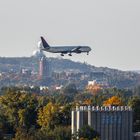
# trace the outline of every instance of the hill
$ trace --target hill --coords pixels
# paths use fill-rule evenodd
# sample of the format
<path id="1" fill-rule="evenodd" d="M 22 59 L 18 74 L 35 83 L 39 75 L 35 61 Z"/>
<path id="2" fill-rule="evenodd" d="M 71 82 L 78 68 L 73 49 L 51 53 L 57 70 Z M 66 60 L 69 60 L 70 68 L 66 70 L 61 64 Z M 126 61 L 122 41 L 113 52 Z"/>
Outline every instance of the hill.
<path id="1" fill-rule="evenodd" d="M 47 58 L 50 63 L 51 63 L 51 67 L 53 72 L 61 72 L 66 71 L 78 73 L 92 73 L 90 74 L 98 73 L 98 77 L 105 77 L 105 78 L 108 82 L 110 86 L 114 86 L 120 88 L 130 88 L 136 86 L 140 84 L 140 74 L 136 73 L 137 72 L 123 71 L 115 69 L 111 69 L 107 67 L 97 67 L 84 63 L 76 62 L 66 59 L 51 58 Z M 39 61 L 37 58 L 33 57 L 18 57 L 12 58 L 0 57 L 0 72 L 9 72 L 11 71 L 18 72 L 23 68 L 27 68 L 33 70 L 34 72 L 38 72 L 38 67 Z"/>

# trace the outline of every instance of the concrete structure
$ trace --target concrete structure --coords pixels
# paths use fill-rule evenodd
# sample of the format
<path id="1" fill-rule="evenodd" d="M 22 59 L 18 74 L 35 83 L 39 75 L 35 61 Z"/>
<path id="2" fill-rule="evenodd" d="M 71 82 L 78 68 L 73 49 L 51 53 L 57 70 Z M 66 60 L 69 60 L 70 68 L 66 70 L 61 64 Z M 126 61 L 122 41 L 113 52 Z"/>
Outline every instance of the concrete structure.
<path id="1" fill-rule="evenodd" d="M 140 132 L 138 132 L 134 134 L 134 140 L 140 140 Z"/>
<path id="2" fill-rule="evenodd" d="M 45 56 L 43 57 L 39 60 L 39 79 L 45 79 L 49 77 L 50 77 L 50 65 L 49 60 L 48 62 Z"/>
<path id="3" fill-rule="evenodd" d="M 132 131 L 132 110 L 131 108 L 126 106 L 111 107 L 107 107 L 83 106 L 79 106 L 81 107 L 76 107 L 76 108 L 72 110 L 71 115 L 72 120 L 71 123 L 72 134 L 76 133 L 82 126 L 87 125 L 91 126 L 96 131 L 100 134 L 100 136 L 101 140 L 130 140 L 134 139 L 131 137 L 133 136 Z"/>

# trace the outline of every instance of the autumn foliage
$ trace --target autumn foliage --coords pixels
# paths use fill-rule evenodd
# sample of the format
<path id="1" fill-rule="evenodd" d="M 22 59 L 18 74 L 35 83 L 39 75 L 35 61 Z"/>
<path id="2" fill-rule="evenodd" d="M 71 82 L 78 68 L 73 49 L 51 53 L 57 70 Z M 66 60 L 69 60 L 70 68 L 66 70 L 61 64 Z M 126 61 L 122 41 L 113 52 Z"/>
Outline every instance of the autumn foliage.
<path id="1" fill-rule="evenodd" d="M 114 96 L 110 98 L 103 102 L 103 105 L 106 106 L 119 106 L 123 105 L 123 103 L 121 99 L 121 98 L 118 97 L 118 96 Z"/>
<path id="2" fill-rule="evenodd" d="M 50 102 L 51 103 L 49 103 L 45 106 L 44 107 L 39 109 L 38 116 L 38 121 L 37 119 L 38 124 L 44 128 L 46 127 L 50 127 L 55 125 L 55 122 L 51 120 L 54 120 L 54 118 L 57 118 L 57 115 L 59 111 L 59 109 L 58 105 L 56 105 Z"/>
<path id="3" fill-rule="evenodd" d="M 91 105 L 92 103 L 91 99 L 86 99 L 83 103 L 83 105 Z"/>

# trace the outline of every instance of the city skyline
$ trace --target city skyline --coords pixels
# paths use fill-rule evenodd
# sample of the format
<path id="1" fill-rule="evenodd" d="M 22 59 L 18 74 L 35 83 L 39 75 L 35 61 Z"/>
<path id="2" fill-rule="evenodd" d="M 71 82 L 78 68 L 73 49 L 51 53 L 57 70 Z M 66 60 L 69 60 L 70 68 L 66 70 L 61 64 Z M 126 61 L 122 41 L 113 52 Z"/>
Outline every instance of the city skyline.
<path id="1" fill-rule="evenodd" d="M 86 54 L 78 55 L 73 55 L 73 57 L 65 56 L 64 58 L 82 62 L 86 62 L 93 65 L 120 69 L 123 70 L 140 70 L 140 62 L 137 61 L 140 59 L 139 50 L 140 52 L 140 44 L 139 40 L 140 30 L 140 22 L 139 15 L 140 11 L 139 7 L 140 5 L 140 1 L 136 0 L 123 0 L 113 1 L 109 0 L 103 1 L 104 0 L 99 1 L 91 0 L 85 1 L 75 0 L 68 1 L 62 0 L 58 1 L 54 0 L 52 1 L 48 0 L 32 1 L 34 0 L 26 1 L 28 0 L 22 1 L 15 0 L 11 1 L 6 0 L 4 1 L 0 1 L 0 16 L 1 20 L 0 31 L 1 29 L 0 36 L 1 39 L 0 44 L 0 56 L 9 57 L 14 57 L 31 56 L 33 51 L 37 48 L 38 41 L 40 41 L 40 36 L 44 36 L 47 40 L 50 45 L 88 45 L 92 48 L 92 52 L 87 56 Z M 60 55 L 45 53 L 49 57 L 59 57 Z"/>

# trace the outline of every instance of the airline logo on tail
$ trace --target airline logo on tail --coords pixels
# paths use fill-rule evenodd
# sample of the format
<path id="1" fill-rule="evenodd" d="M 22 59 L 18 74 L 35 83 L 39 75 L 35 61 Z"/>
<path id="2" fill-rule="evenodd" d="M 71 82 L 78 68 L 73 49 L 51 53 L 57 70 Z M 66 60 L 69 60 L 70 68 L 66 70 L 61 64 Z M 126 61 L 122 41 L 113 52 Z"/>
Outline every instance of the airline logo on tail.
<path id="1" fill-rule="evenodd" d="M 41 37 L 41 41 L 43 46 L 45 49 L 49 49 L 51 47 L 49 45 L 43 37 Z"/>

